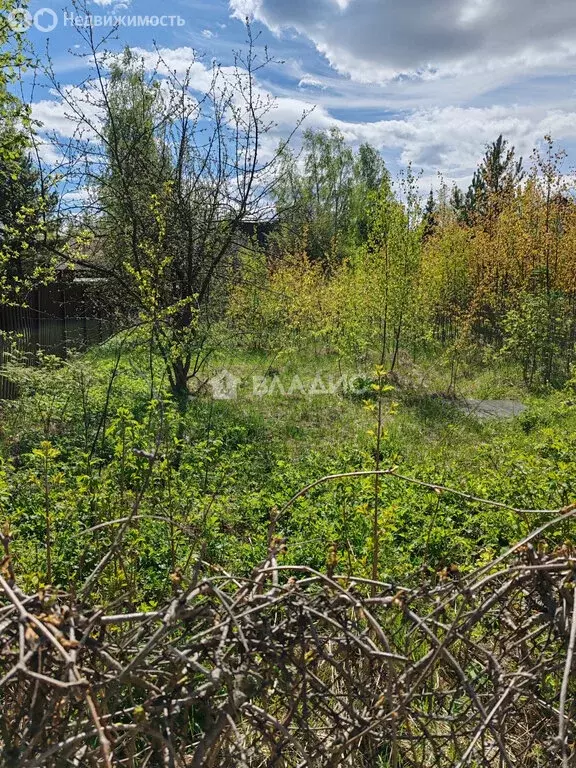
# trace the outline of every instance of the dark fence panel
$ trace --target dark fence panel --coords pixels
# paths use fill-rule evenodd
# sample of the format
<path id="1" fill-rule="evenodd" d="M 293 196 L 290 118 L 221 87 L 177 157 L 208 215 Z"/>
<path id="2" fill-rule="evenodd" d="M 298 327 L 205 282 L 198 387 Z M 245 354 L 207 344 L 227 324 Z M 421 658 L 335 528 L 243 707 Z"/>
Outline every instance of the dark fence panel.
<path id="1" fill-rule="evenodd" d="M 41 286 L 30 293 L 24 307 L 0 306 L 0 368 L 4 365 L 6 352 L 9 344 L 15 343 L 19 350 L 27 354 L 32 365 L 39 351 L 65 357 L 70 350 L 84 350 L 105 340 L 111 331 L 110 323 L 102 317 L 96 299 L 97 282 L 87 279 L 76 279 L 66 276 L 46 286 Z M 0 375 L 0 399 L 10 399 L 16 396 L 14 386 Z"/>

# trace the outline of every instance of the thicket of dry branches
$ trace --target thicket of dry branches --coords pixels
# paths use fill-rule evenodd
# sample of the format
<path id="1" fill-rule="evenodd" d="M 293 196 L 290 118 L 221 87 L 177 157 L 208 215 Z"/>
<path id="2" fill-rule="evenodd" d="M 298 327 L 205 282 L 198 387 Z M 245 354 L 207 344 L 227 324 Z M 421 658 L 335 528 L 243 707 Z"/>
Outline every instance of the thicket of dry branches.
<path id="1" fill-rule="evenodd" d="M 390 767 L 497 766 L 574 766 L 573 741 L 575 733 L 574 681 L 571 676 L 576 638 L 576 555 L 568 545 L 550 553 L 540 544 L 546 532 L 563 525 L 576 514 L 569 508 L 497 561 L 472 574 L 451 573 L 426 575 L 416 589 L 315 572 L 305 567 L 278 566 L 277 554 L 283 543 L 275 539 L 266 562 L 257 567 L 249 578 L 217 577 L 194 580 L 158 612 L 115 616 L 61 593 L 25 595 L 16 587 L 8 560 L 0 577 L 0 744 L 3 766 L 38 768 L 69 766 L 218 766 L 224 768 L 374 766 Z"/>

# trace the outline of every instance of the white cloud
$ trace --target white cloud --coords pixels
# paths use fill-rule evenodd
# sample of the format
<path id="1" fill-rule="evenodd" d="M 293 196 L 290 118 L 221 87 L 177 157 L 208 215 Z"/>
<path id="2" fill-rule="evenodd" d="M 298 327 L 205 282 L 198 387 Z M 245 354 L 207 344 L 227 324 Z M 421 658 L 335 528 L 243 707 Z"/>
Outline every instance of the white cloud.
<path id="1" fill-rule="evenodd" d="M 320 57 L 313 57 L 302 47 L 302 62 L 292 61 L 294 84 L 275 89 L 283 97 L 279 112 L 294 118 L 309 98 L 319 105 L 306 124 L 320 129 L 335 124 L 352 144 L 368 141 L 381 149 L 390 162 L 422 168 L 424 183 L 431 184 L 440 170 L 448 179 L 467 184 L 487 145 L 501 133 L 527 158 L 544 135 L 550 132 L 560 145 L 576 146 L 576 95 L 572 78 L 576 73 L 576 2 L 570 0 L 423 0 L 249 0 L 229 0 L 233 15 L 240 19 L 246 16 L 258 19 L 277 35 L 279 49 L 292 44 L 294 31 L 312 42 L 332 67 L 332 74 Z"/>
<path id="2" fill-rule="evenodd" d="M 298 88 L 314 88 L 325 89 L 326 85 L 318 79 L 312 76 L 308 75 L 304 75 L 300 80 L 298 84 Z"/>
<path id="3" fill-rule="evenodd" d="M 136 47 L 131 49 L 133 54 L 142 61 L 145 68 L 148 72 L 155 72 L 164 76 L 173 74 L 182 77 L 189 73 L 191 85 L 195 91 L 207 91 L 211 86 L 213 74 L 211 69 L 198 59 L 198 53 L 192 48 L 187 46 L 175 48 L 161 48 L 157 50 L 149 50 Z"/>
<path id="4" fill-rule="evenodd" d="M 43 100 L 32 104 L 32 115 L 33 119 L 39 121 L 44 129 L 48 131 L 54 131 L 63 136 L 71 137 L 74 133 L 76 127 L 68 113 L 67 109 L 63 102 L 55 100 Z"/>
<path id="5" fill-rule="evenodd" d="M 207 39 L 211 39 L 215 37 L 215 33 L 208 29 L 204 29 L 201 33 L 203 37 Z"/>
<path id="6" fill-rule="evenodd" d="M 388 159 L 396 158 L 399 164 L 405 166 L 411 163 L 416 171 L 423 170 L 423 184 L 429 188 L 431 181 L 435 181 L 438 170 L 449 181 L 467 184 L 476 166 L 483 156 L 486 145 L 492 142 L 502 133 L 516 148 L 518 154 L 528 160 L 533 148 L 549 133 L 560 143 L 576 143 L 576 103 L 572 108 L 549 110 L 546 106 L 512 107 L 497 106 L 481 108 L 467 107 L 448 107 L 427 109 L 406 113 L 397 118 L 374 121 L 348 121 L 334 118 L 326 108 L 318 107 L 306 118 L 305 127 L 322 130 L 335 126 L 342 132 L 347 142 L 355 146 L 367 141 L 381 150 Z M 311 107 L 308 102 L 295 98 L 279 98 L 274 115 L 278 126 L 267 139 L 271 147 L 292 129 L 304 110 Z"/>
<path id="7" fill-rule="evenodd" d="M 110 6 L 114 6 L 113 11 L 118 12 L 126 9 L 130 7 L 131 0 L 92 0 L 93 3 L 97 5 L 105 8 L 109 8 Z"/>
<path id="8" fill-rule="evenodd" d="M 41 162 L 50 168 L 54 168 L 65 162 L 65 159 L 59 148 L 51 142 L 43 138 L 36 137 L 34 144 L 34 149 L 31 153 L 33 157 L 36 153 Z"/>
<path id="9" fill-rule="evenodd" d="M 454 107 L 426 110 L 410 114 L 401 119 L 386 120 L 373 123 L 343 124 L 338 125 L 350 139 L 357 141 L 368 141 L 383 149 L 395 149 L 404 165 L 411 163 L 417 169 L 422 168 L 427 175 L 432 175 L 440 169 L 450 180 L 468 179 L 482 156 L 486 145 L 502 134 L 516 146 L 517 152 L 527 158 L 536 144 L 549 132 L 560 141 L 576 141 L 576 111 L 567 111 L 525 107 L 510 108 L 495 106 L 486 108 L 468 108 Z"/>
<path id="10" fill-rule="evenodd" d="M 51 91 L 52 99 L 47 99 L 32 103 L 32 118 L 41 122 L 44 132 L 54 132 L 63 137 L 70 138 L 78 136 L 79 122 L 82 122 L 81 135 L 84 139 L 92 139 L 98 131 L 104 114 L 98 105 L 101 96 L 98 86 L 95 82 L 87 82 L 83 88 L 70 85 L 61 87 L 63 98 L 56 91 Z M 80 115 L 84 116 L 86 120 L 80 120 Z M 70 105 L 77 105 L 75 109 Z"/>
<path id="11" fill-rule="evenodd" d="M 276 107 L 269 115 L 274 124 L 263 138 L 262 152 L 265 157 L 272 156 L 280 141 L 292 131 L 304 113 L 316 106 L 306 120 L 305 127 L 325 129 L 336 125 L 349 143 L 356 146 L 367 141 L 378 147 L 393 164 L 412 163 L 416 170 L 423 168 L 425 184 L 435 179 L 438 170 L 448 179 L 466 184 L 484 151 L 484 146 L 502 133 L 516 146 L 519 153 L 527 158 L 536 142 L 549 132 L 561 143 L 576 144 L 576 97 L 562 85 L 548 85 L 532 98 L 531 103 L 491 104 L 489 98 L 480 104 L 457 104 L 446 102 L 448 90 L 429 92 L 427 83 L 397 82 L 388 88 L 357 84 L 337 76 L 315 75 L 311 69 L 294 65 L 289 84 L 268 79 L 259 85 L 258 93 L 264 98 L 270 93 L 276 96 Z M 199 60 L 191 47 L 165 48 L 155 51 L 138 48 L 132 49 L 149 72 L 156 71 L 161 75 L 191 73 L 192 87 L 199 92 L 206 92 L 213 84 L 213 71 L 210 64 Z M 69 116 L 70 109 L 55 98 L 33 104 L 33 116 L 64 137 L 72 136 L 76 126 Z M 476 13 L 484 13 L 490 5 L 489 0 L 476 0 Z M 422 94 L 420 108 L 412 109 L 414 94 Z M 93 108 L 92 120 L 99 120 L 98 110 Z M 408 97 L 409 86 L 418 88 Z M 351 0 L 349 7 L 365 0 Z M 70 95 L 79 95 L 75 89 L 69 88 Z M 456 86 L 463 78 L 455 78 L 452 82 Z"/>
<path id="12" fill-rule="evenodd" d="M 64 193 L 63 198 L 64 201 L 69 204 L 78 204 L 82 203 L 93 202 L 96 198 L 97 193 L 93 189 L 83 188 L 70 192 Z"/>
<path id="13" fill-rule="evenodd" d="M 363 82 L 388 80 L 400 76 L 422 79 L 483 71 L 503 70 L 526 71 L 569 63 L 574 68 L 576 64 L 576 4 L 571 0 L 556 0 L 552 3 L 537 0 L 413 0 L 314 0 L 230 0 L 231 9 L 237 17 L 254 16 L 276 32 L 293 29 L 308 37 L 327 58 L 334 68 Z"/>

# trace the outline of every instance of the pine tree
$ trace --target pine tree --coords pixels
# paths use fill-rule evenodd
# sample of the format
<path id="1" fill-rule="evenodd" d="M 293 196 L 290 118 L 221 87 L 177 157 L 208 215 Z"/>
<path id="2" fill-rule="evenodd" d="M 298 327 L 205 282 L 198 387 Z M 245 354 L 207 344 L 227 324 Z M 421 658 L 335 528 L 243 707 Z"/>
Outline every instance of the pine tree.
<path id="1" fill-rule="evenodd" d="M 454 185 L 450 197 L 449 204 L 455 214 L 458 221 L 464 221 L 465 215 L 465 196 L 461 189 L 458 186 Z"/>
<path id="2" fill-rule="evenodd" d="M 515 148 L 509 145 L 501 134 L 496 141 L 488 147 L 484 160 L 480 167 L 480 172 L 483 184 L 488 195 L 498 196 L 511 194 L 524 177 L 522 158 L 516 159 Z"/>
<path id="3" fill-rule="evenodd" d="M 424 225 L 422 238 L 424 242 L 430 239 L 435 233 L 437 226 L 437 208 L 433 190 L 431 188 L 424 211 L 423 221 Z"/>
<path id="4" fill-rule="evenodd" d="M 467 192 L 461 209 L 463 221 L 470 225 L 479 218 L 488 220 L 491 226 L 502 210 L 504 205 L 521 182 L 524 176 L 522 158 L 517 159 L 515 149 L 500 135 L 497 140 L 487 147 L 484 158 L 475 173 Z"/>

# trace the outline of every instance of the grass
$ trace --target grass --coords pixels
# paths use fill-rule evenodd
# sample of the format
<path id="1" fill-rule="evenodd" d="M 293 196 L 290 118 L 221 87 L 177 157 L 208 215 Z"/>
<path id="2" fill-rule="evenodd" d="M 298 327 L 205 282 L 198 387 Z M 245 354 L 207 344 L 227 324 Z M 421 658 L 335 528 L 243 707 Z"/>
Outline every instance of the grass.
<path id="1" fill-rule="evenodd" d="M 172 515 L 192 533 L 192 549 L 213 565 L 245 573 L 265 553 L 271 514 L 307 484 L 328 474 L 374 469 L 376 419 L 373 392 L 320 394 L 287 393 L 296 376 L 304 387 L 361 373 L 369 381 L 371 371 L 316 354 L 275 357 L 237 352 L 212 358 L 205 379 L 226 369 L 240 380 L 237 399 L 215 400 L 206 393 L 192 399 L 184 423 L 178 423 L 166 412 L 162 450 L 167 455 L 143 501 L 141 515 Z M 21 569 L 34 574 L 43 568 L 45 490 L 35 447 L 47 438 L 60 453 L 51 466 L 49 491 L 55 535 L 77 537 L 85 527 L 128 514 L 146 473 L 146 463 L 134 458 L 132 449 L 152 449 L 160 424 L 156 405 L 150 406 L 150 363 L 143 349 L 133 346 L 121 360 L 111 393 L 105 425 L 91 463 L 84 458 L 105 407 L 110 375 L 116 364 L 117 341 L 92 350 L 63 369 L 31 371 L 30 395 L 4 409 L 6 423 L 0 447 L 6 481 L 0 480 L 0 500 L 16 537 L 15 543 Z M 398 466 L 402 474 L 519 507 L 553 510 L 576 500 L 576 411 L 569 392 L 528 393 L 518 386 L 511 369 L 469 369 L 459 382 L 459 392 L 473 398 L 519 399 L 529 407 L 525 414 L 509 421 L 482 421 L 462 412 L 444 396 L 450 379 L 447 368 L 435 360 L 401 361 L 396 389 L 385 398 L 381 467 Z M 467 568 L 497 553 L 541 521 L 541 516 L 528 520 L 451 496 L 434 494 L 390 479 L 380 484 L 381 576 L 405 580 L 416 576 L 423 564 L 439 570 L 454 561 Z M 337 546 L 340 568 L 368 574 L 371 560 L 374 483 L 371 478 L 324 485 L 296 503 L 277 530 L 287 540 L 287 560 L 324 568 L 329 548 Z M 190 562 L 191 542 L 184 536 L 169 542 L 164 523 L 144 524 L 131 534 L 127 569 L 147 605 L 166 588 L 169 572 Z M 62 583 L 86 566 L 111 539 L 99 533 L 88 542 L 59 546 L 55 568 Z M 254 376 L 267 383 L 264 397 L 254 393 Z M 161 382 L 161 365 L 154 361 L 155 382 Z"/>
<path id="2" fill-rule="evenodd" d="M 240 380 L 236 399 L 216 402 L 206 396 L 191 400 L 191 410 L 197 420 L 206 421 L 219 412 L 221 420 L 256 425 L 274 451 L 286 458 L 296 459 L 310 451 L 321 451 L 328 457 L 338 455 L 343 447 L 369 453 L 372 442 L 369 432 L 375 429 L 375 419 L 364 404 L 371 394 L 350 396 L 345 393 L 305 395 L 298 390 L 289 393 L 296 376 L 308 389 L 318 376 L 326 385 L 343 377 L 371 376 L 371 366 L 345 366 L 336 357 L 295 353 L 282 356 L 237 352 L 230 354 L 222 353 L 212 359 L 201 379 L 206 380 L 226 369 Z M 552 391 L 539 393 L 528 392 L 518 381 L 518 370 L 505 365 L 468 368 L 458 381 L 458 396 L 479 399 L 514 399 L 529 406 L 525 417 L 508 420 L 484 421 L 463 412 L 443 394 L 448 390 L 449 374 L 446 366 L 434 360 L 422 359 L 416 364 L 405 358 L 399 370 L 399 384 L 390 397 L 398 406 L 391 415 L 384 415 L 388 440 L 408 464 L 435 462 L 440 476 L 450 464 L 469 465 L 478 451 L 501 439 L 516 440 L 528 450 L 525 426 L 532 419 L 546 420 L 546 414 L 556 423 L 554 415 L 568 396 Z M 88 364 L 112 369 L 115 348 L 103 347 L 88 353 Z M 125 367 L 134 374 L 130 383 L 146 380 L 148 362 L 131 355 Z M 561 412 L 570 433 L 572 429 L 572 410 L 568 407 Z M 254 390 L 263 382 L 267 391 L 263 396 Z M 143 393 L 149 391 L 143 383 Z"/>

